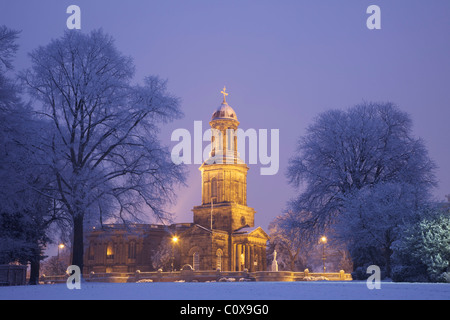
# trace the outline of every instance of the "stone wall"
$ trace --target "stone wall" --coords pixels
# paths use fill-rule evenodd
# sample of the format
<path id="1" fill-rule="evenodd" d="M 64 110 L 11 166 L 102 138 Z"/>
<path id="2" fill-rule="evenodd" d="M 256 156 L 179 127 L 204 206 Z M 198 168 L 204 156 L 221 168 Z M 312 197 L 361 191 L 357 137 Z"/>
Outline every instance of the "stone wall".
<path id="1" fill-rule="evenodd" d="M 302 272 L 281 271 L 277 272 L 268 271 L 248 272 L 248 270 L 231 272 L 211 271 L 197 271 L 188 269 L 174 272 L 164 272 L 160 271 L 154 272 L 142 272 L 138 271 L 134 273 L 96 273 L 92 272 L 83 277 L 85 281 L 90 282 L 125 283 L 130 282 L 177 282 L 175 281 L 190 282 L 225 281 L 229 282 L 248 281 L 312 281 L 316 280 L 337 281 L 348 281 L 352 280 L 351 275 L 342 271 L 338 273 L 311 273 L 306 270 Z M 46 283 L 62 283 L 67 280 L 67 276 L 57 276 L 41 278 L 41 282 Z"/>
<path id="2" fill-rule="evenodd" d="M 27 266 L 21 265 L 0 265 L 0 286 L 8 286 L 25 285 L 26 283 L 26 274 Z"/>

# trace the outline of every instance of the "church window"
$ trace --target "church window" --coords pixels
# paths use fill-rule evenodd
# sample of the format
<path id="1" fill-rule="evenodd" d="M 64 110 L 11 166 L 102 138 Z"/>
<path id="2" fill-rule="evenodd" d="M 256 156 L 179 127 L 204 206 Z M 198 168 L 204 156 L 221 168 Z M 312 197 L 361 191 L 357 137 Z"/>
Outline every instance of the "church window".
<path id="1" fill-rule="evenodd" d="M 246 224 L 246 220 L 244 216 L 242 216 L 240 221 L 242 226 L 245 226 Z"/>
<path id="2" fill-rule="evenodd" d="M 89 250 L 88 259 L 90 260 L 94 260 L 94 245 L 91 243 L 89 246 Z"/>
<path id="3" fill-rule="evenodd" d="M 217 215 L 218 214 L 212 214 L 212 225 L 215 226 L 216 225 Z"/>
<path id="4" fill-rule="evenodd" d="M 219 248 L 219 250 L 217 250 L 216 256 L 217 260 L 216 267 L 217 270 L 222 270 L 222 252 Z"/>
<path id="5" fill-rule="evenodd" d="M 227 150 L 232 151 L 234 150 L 234 135 L 235 135 L 234 131 L 231 127 L 227 129 Z"/>
<path id="6" fill-rule="evenodd" d="M 200 254 L 197 252 L 196 251 L 193 255 L 193 269 L 195 270 L 199 270 L 200 268 Z"/>
<path id="7" fill-rule="evenodd" d="M 134 241 L 130 241 L 128 247 L 128 258 L 131 259 L 136 259 L 136 242 Z"/>
<path id="8" fill-rule="evenodd" d="M 114 259 L 114 252 L 113 245 L 110 241 L 107 246 L 106 257 L 108 259 Z"/>
<path id="9" fill-rule="evenodd" d="M 238 184 L 238 203 L 243 204 L 243 184 L 244 183 L 240 182 Z"/>
<path id="10" fill-rule="evenodd" d="M 217 197 L 217 191 L 218 187 L 217 183 L 217 179 L 214 177 L 213 179 L 212 177 L 211 184 L 211 197 Z M 217 202 L 217 199 L 216 200 Z"/>

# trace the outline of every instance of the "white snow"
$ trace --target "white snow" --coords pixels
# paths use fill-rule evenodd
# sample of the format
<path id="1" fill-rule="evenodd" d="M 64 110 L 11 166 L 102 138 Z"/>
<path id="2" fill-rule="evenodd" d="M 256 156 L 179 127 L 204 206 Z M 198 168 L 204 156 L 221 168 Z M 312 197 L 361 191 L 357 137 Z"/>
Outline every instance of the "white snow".
<path id="1" fill-rule="evenodd" d="M 404 283 L 382 282 L 381 289 L 369 290 L 364 281 L 333 282 L 321 281 L 318 282 L 233 282 L 199 283 L 126 283 L 121 284 L 103 283 L 93 283 L 83 282 L 80 290 L 70 290 L 63 284 L 9 287 L 0 287 L 0 300 L 12 299 L 17 300 L 76 300 L 80 299 L 87 300 L 183 300 L 283 300 L 324 299 L 331 300 L 335 299 L 344 300 L 348 299 L 355 300 L 393 300 L 423 300 L 450 300 L 450 284 L 440 283 Z"/>

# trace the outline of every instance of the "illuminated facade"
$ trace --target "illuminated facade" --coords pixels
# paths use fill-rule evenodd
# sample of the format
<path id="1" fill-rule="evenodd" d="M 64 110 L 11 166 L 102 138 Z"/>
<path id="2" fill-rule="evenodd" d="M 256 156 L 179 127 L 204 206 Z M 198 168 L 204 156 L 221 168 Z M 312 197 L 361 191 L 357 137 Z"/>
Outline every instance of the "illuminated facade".
<path id="1" fill-rule="evenodd" d="M 236 114 L 226 101 L 225 87 L 222 92 L 224 96 L 223 102 L 213 114 L 210 123 L 212 130 L 210 158 L 200 166 L 202 181 L 202 190 L 201 205 L 193 207 L 193 223 L 174 224 L 170 226 L 154 225 L 138 225 L 131 231 L 118 225 L 110 226 L 110 230 L 92 231 L 88 237 L 89 248 L 85 255 L 85 272 L 134 272 L 135 270 L 150 271 L 154 270 L 151 257 L 155 254 L 155 248 L 160 247 L 162 242 L 175 236 L 180 240 L 172 244 L 175 270 L 189 264 L 194 270 L 242 271 L 246 268 L 249 272 L 266 270 L 266 245 L 269 238 L 262 228 L 255 226 L 255 210 L 247 205 L 247 176 L 248 166 L 241 160 L 237 151 L 237 139 L 234 133 L 239 125 Z"/>
<path id="2" fill-rule="evenodd" d="M 241 271 L 245 269 L 252 271 L 261 271 L 266 270 L 266 243 L 269 239 L 268 235 L 259 227 L 255 227 L 255 210 L 247 205 L 247 176 L 248 166 L 241 160 L 237 151 L 237 138 L 234 133 L 239 125 L 236 114 L 226 101 L 226 93 L 224 87 L 224 100 L 218 109 L 214 112 L 210 123 L 212 130 L 210 159 L 204 162 L 199 169 L 202 177 L 202 200 L 201 205 L 193 207 L 194 225 L 181 235 L 182 257 L 182 263 L 192 265 L 194 269 L 207 270 L 219 268 L 223 271 Z"/>

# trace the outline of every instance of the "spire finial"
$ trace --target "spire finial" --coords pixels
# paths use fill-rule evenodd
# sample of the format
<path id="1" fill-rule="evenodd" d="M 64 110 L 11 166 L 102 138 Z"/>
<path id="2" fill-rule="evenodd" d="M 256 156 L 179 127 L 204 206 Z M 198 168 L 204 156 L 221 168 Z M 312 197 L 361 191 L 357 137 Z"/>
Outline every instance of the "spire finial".
<path id="1" fill-rule="evenodd" d="M 226 87 L 224 86 L 223 90 L 220 92 L 222 93 L 224 97 L 223 98 L 223 103 L 226 103 L 226 96 L 228 96 L 228 93 L 226 91 Z"/>

